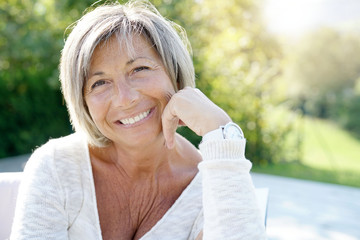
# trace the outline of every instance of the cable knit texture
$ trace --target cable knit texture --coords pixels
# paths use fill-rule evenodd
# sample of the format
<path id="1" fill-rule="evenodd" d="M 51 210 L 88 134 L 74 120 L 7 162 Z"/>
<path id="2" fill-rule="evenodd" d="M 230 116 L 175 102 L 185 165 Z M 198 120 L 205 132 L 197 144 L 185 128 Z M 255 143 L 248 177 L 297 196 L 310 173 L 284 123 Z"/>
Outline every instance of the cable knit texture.
<path id="1" fill-rule="evenodd" d="M 12 232 L 11 240 L 52 239 L 73 239 L 102 240 L 96 201 L 95 190 L 87 144 L 83 137 L 79 134 L 73 134 L 66 137 L 52 140 L 34 152 L 27 164 L 24 173 L 24 178 L 20 186 Z M 203 239 L 265 239 L 265 231 L 257 208 L 254 189 L 249 173 L 252 164 L 243 157 L 244 153 L 245 142 L 223 141 L 209 141 L 200 145 L 200 149 L 204 160 L 199 166 L 200 172 L 192 181 L 173 205 L 148 233 L 143 236 L 141 240 L 170 239 L 195 239 L 201 230 L 205 231 Z"/>
<path id="2" fill-rule="evenodd" d="M 249 172 L 252 165 L 245 157 L 245 139 L 241 140 L 206 141 L 199 146 L 205 160 L 198 165 L 203 178 L 203 200 L 204 222 L 204 232 L 203 239 L 210 240 L 226 239 L 227 240 L 252 239 L 266 239 L 264 226 L 261 221 L 261 217 L 256 200 L 255 191 Z"/>

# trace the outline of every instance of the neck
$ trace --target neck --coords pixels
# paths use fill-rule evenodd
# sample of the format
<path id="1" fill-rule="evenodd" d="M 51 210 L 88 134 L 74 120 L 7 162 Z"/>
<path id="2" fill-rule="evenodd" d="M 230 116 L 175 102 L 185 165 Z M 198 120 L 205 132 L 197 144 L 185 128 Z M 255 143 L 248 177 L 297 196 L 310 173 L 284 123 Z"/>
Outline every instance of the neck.
<path id="1" fill-rule="evenodd" d="M 157 175 L 171 172 L 171 158 L 176 152 L 176 150 L 170 150 L 165 146 L 163 138 L 162 138 L 149 144 L 140 146 L 125 146 L 122 144 L 113 143 L 109 146 L 105 148 L 96 149 L 96 154 L 98 159 L 114 165 L 118 168 L 121 173 L 134 180 L 145 178 L 155 178 Z"/>

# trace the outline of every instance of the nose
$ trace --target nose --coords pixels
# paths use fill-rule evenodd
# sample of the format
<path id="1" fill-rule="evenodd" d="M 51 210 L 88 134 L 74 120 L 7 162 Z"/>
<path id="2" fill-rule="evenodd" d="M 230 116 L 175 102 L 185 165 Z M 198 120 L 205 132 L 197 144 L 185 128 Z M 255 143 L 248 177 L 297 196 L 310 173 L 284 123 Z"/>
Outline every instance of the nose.
<path id="1" fill-rule="evenodd" d="M 139 91 L 132 86 L 128 82 L 122 81 L 118 81 L 114 89 L 114 93 L 112 97 L 112 103 L 114 107 L 128 108 L 132 106 L 137 103 L 138 100 L 140 95 Z"/>

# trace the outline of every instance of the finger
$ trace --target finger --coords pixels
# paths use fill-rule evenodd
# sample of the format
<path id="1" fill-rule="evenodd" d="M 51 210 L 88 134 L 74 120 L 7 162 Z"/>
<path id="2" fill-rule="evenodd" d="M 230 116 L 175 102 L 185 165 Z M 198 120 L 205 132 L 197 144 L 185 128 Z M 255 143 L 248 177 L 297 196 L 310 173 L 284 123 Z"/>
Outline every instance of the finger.
<path id="1" fill-rule="evenodd" d="M 170 149 L 174 147 L 175 143 L 175 134 L 177 127 L 179 123 L 179 118 L 173 113 L 172 112 L 171 107 L 172 109 L 172 104 L 169 102 L 167 106 L 165 108 L 162 117 L 162 122 L 163 132 L 165 140 L 166 146 Z"/>

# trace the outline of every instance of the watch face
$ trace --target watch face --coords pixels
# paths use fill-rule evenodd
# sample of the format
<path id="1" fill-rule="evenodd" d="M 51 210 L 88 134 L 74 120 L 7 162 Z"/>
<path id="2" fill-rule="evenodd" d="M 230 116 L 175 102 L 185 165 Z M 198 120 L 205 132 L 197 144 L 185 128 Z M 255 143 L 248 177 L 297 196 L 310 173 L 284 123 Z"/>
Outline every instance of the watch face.
<path id="1" fill-rule="evenodd" d="M 224 135 L 225 139 L 243 139 L 244 137 L 243 133 L 240 127 L 238 126 L 234 123 L 228 123 L 224 128 Z"/>

